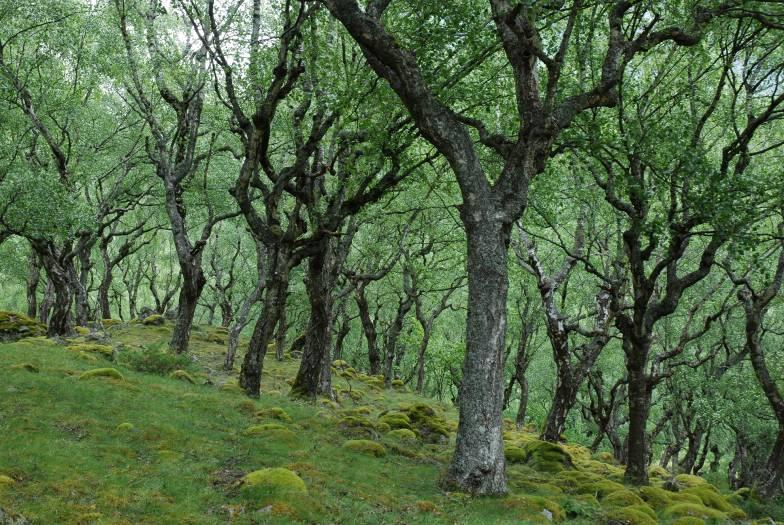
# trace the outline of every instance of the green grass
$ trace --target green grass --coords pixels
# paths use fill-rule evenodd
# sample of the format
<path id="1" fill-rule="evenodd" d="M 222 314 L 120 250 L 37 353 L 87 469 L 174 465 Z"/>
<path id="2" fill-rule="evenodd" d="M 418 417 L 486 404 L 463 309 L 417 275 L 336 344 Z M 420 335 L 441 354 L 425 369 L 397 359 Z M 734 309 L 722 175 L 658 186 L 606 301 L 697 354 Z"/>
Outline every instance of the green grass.
<path id="1" fill-rule="evenodd" d="M 509 466 L 510 485 L 516 497 L 479 499 L 440 490 L 438 484 L 453 446 L 454 433 L 448 443 L 416 444 L 375 433 L 389 453 L 380 458 L 343 447 L 346 440 L 367 438 L 339 425 L 339 420 L 357 406 L 374 426 L 380 412 L 424 400 L 403 391 L 379 391 L 358 379 L 335 377 L 336 386 L 363 392 L 358 402 L 343 394 L 338 407 L 289 399 L 287 381 L 295 375 L 297 363 L 266 358 L 262 398 L 255 402 L 238 393 L 219 390 L 222 383 L 236 381 L 234 375 L 220 371 L 224 347 L 209 341 L 210 329 L 197 329 L 192 343 L 195 360 L 188 371 L 196 378 L 196 385 L 169 376 L 137 372 L 123 364 L 122 353 L 163 344 L 170 328 L 122 325 L 112 328 L 113 343 L 119 350 L 119 363 L 101 355 L 96 362 L 60 346 L 38 342 L 0 345 L 0 475 L 10 476 L 15 483 L 0 486 L 0 506 L 42 524 L 171 524 L 336 523 L 476 524 L 549 523 L 542 509 L 564 510 L 568 523 L 602 523 L 605 511 L 592 496 L 576 494 L 576 481 L 530 468 L 533 463 Z M 307 494 L 278 494 L 239 484 L 246 473 L 270 467 L 284 467 L 298 474 L 307 485 Z M 83 371 L 107 366 L 121 371 L 124 381 L 102 377 L 78 380 Z M 589 470 L 601 466 L 616 482 L 623 470 L 588 459 L 579 467 Z M 447 419 L 452 431 L 457 417 L 453 409 L 425 400 Z M 246 428 L 267 423 L 285 426 L 255 435 L 245 435 Z M 509 442 L 530 441 L 534 436 L 510 431 Z M 588 452 L 569 449 L 572 456 Z"/>

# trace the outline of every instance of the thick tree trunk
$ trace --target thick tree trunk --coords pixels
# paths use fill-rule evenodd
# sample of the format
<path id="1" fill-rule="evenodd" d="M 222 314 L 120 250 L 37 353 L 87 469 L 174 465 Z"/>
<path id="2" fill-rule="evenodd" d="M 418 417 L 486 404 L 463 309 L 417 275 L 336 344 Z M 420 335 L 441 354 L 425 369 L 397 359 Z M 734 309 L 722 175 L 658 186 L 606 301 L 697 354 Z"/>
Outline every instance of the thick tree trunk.
<path id="1" fill-rule="evenodd" d="M 33 250 L 29 257 L 29 267 L 26 286 L 27 296 L 27 315 L 31 318 L 36 318 L 38 313 L 37 294 L 38 285 L 40 281 L 41 267 L 40 260 L 37 254 Z"/>
<path id="2" fill-rule="evenodd" d="M 259 397 L 264 358 L 273 335 L 278 320 L 279 302 L 284 299 L 288 284 L 287 280 L 289 268 L 289 262 L 277 247 L 268 259 L 271 263 L 265 287 L 266 291 L 262 311 L 256 323 L 240 372 L 240 385 L 250 397 Z"/>
<path id="3" fill-rule="evenodd" d="M 73 284 L 71 280 L 71 273 L 58 264 L 49 264 L 46 268 L 52 282 L 54 291 L 54 303 L 49 321 L 47 335 L 51 337 L 56 336 L 67 336 L 73 334 L 73 320 L 71 314 L 71 307 L 73 300 Z"/>
<path id="4" fill-rule="evenodd" d="M 557 442 L 561 440 L 561 436 L 565 430 L 566 420 L 568 414 L 576 401 L 577 391 L 577 384 L 571 373 L 571 368 L 568 364 L 564 365 L 562 364 L 558 369 L 556 389 L 554 394 L 553 399 L 546 421 L 545 427 L 540 439 L 551 442 Z"/>
<path id="5" fill-rule="evenodd" d="M 644 344 L 632 349 L 627 355 L 628 389 L 629 423 L 627 442 L 626 465 L 625 481 L 637 485 L 643 485 L 648 483 L 647 465 L 647 442 L 646 429 L 651 403 L 651 387 L 649 379 L 645 371 L 645 364 L 647 363 L 648 345 Z M 625 347 L 628 342 L 624 342 Z"/>
<path id="6" fill-rule="evenodd" d="M 317 252 L 308 259 L 308 270 L 305 282 L 310 305 L 310 316 L 305 345 L 299 369 L 291 391 L 294 396 L 314 399 L 318 394 L 332 397 L 331 382 L 330 354 L 332 341 L 331 337 L 333 273 L 333 257 L 329 239 L 324 239 L 318 248 Z"/>
<path id="7" fill-rule="evenodd" d="M 197 267 L 191 268 L 183 268 L 183 283 L 179 293 L 178 306 L 174 329 L 172 335 L 169 346 L 175 353 L 180 354 L 187 352 L 191 329 L 199 298 L 206 283 L 206 279 L 201 269 Z"/>
<path id="8" fill-rule="evenodd" d="M 466 326 L 466 339 L 467 345 L 459 396 L 459 422 L 455 450 L 446 478 L 446 483 L 467 492 L 489 495 L 506 493 L 505 464 L 502 430 L 503 389 L 504 385 L 503 366 L 506 326 L 506 306 L 508 286 L 507 261 L 510 227 L 489 216 L 471 217 L 464 207 L 462 213 L 467 235 L 468 253 L 468 310 Z"/>

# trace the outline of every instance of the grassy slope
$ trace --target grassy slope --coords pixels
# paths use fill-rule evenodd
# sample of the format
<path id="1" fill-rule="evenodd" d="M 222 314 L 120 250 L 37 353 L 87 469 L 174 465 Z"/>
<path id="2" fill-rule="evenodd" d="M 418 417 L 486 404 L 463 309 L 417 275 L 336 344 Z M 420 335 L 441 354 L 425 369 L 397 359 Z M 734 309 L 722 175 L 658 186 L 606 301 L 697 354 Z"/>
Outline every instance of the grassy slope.
<path id="1" fill-rule="evenodd" d="M 0 346 L 0 473 L 15 481 L 0 485 L 0 508 L 20 513 L 36 524 L 83 523 L 120 524 L 165 523 L 205 524 L 230 523 L 370 523 L 433 524 L 550 523 L 546 515 L 571 523 L 606 523 L 611 516 L 624 520 L 615 523 L 655 523 L 646 513 L 663 523 L 674 523 L 673 502 L 621 510 L 624 505 L 637 502 L 610 480 L 620 481 L 622 470 L 578 447 L 566 447 L 570 457 L 540 447 L 530 434 L 509 431 L 508 447 L 518 446 L 526 463 L 508 466 L 512 497 L 472 499 L 460 494 L 443 493 L 437 486 L 454 442 L 433 445 L 401 443 L 380 432 L 377 437 L 390 452 L 382 458 L 343 449 L 345 440 L 362 436 L 340 424 L 341 417 L 360 406 L 372 422 L 381 411 L 423 401 L 412 394 L 398 391 L 383 392 L 357 379 L 335 378 L 339 386 L 362 392 L 357 402 L 344 395 L 339 406 L 306 403 L 288 398 L 286 380 L 294 376 L 297 362 L 266 359 L 262 399 L 252 402 L 239 393 L 218 386 L 235 380 L 219 371 L 223 350 L 219 334 L 198 329 L 193 342 L 197 383 L 210 379 L 212 386 L 134 372 L 100 357 L 97 362 L 41 338 Z M 245 473 L 267 467 L 285 467 L 299 474 L 308 487 L 308 495 L 276 495 L 242 486 L 238 481 Z M 123 350 L 166 340 L 169 327 L 119 326 L 112 328 L 113 344 Z M 116 367 L 125 376 L 123 381 L 103 378 L 78 380 L 81 371 L 107 366 Z M 249 426 L 266 423 L 282 424 L 294 433 L 275 431 L 252 437 L 243 434 Z M 258 411 L 279 406 L 293 419 L 289 422 L 255 415 Z M 456 417 L 453 410 L 429 401 L 454 430 Z M 722 497 L 711 505 L 723 507 L 729 499 Z M 709 513 L 697 505 L 686 513 Z M 17 365 L 34 364 L 38 373 Z M 739 511 L 721 513 L 721 520 Z M 117 428 L 129 422 L 134 429 Z"/>

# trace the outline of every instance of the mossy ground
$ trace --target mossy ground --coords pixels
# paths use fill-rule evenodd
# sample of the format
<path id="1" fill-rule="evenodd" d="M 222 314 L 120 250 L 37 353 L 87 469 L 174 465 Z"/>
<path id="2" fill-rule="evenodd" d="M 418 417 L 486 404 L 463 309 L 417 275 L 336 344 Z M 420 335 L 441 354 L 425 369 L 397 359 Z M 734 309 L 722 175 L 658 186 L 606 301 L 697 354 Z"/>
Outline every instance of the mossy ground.
<path id="1" fill-rule="evenodd" d="M 192 341 L 193 366 L 187 371 L 196 384 L 163 374 L 139 373 L 123 365 L 122 353 L 155 344 L 164 345 L 171 327 L 136 324 L 117 324 L 109 328 L 116 356 L 97 354 L 98 362 L 88 362 L 63 346 L 32 341 L 0 345 L 0 475 L 12 481 L 0 485 L 0 508 L 26 516 L 33 523 L 180 524 L 331 523 L 356 524 L 395 523 L 417 524 L 604 523 L 626 516 L 643 523 L 669 523 L 696 514 L 731 521 L 726 510 L 734 507 L 722 495 L 689 489 L 693 500 L 725 509 L 673 508 L 676 499 L 637 497 L 621 485 L 622 469 L 572 444 L 557 450 L 536 440 L 534 434 L 508 429 L 505 444 L 522 452 L 518 462 L 508 465 L 510 496 L 503 498 L 476 498 L 442 491 L 438 486 L 454 446 L 455 410 L 399 389 L 357 388 L 368 384 L 349 375 L 334 378 L 341 393 L 337 402 L 308 403 L 290 398 L 288 381 L 296 374 L 297 361 L 266 359 L 261 400 L 250 400 L 228 385 L 236 385 L 236 374 L 221 371 L 224 350 L 214 329 L 196 327 Z M 255 471 L 286 468 L 304 481 L 307 491 L 292 498 L 258 486 L 250 490 L 242 478 Z M 371 439 L 385 446 L 386 455 L 361 454 L 344 445 L 349 439 Z M 116 368 L 125 379 L 78 380 L 83 372 L 98 368 Z M 395 434 L 392 426 L 406 430 L 406 440 Z M 346 420 L 362 422 L 359 426 L 345 425 Z M 405 429 L 406 418 L 414 430 Z"/>

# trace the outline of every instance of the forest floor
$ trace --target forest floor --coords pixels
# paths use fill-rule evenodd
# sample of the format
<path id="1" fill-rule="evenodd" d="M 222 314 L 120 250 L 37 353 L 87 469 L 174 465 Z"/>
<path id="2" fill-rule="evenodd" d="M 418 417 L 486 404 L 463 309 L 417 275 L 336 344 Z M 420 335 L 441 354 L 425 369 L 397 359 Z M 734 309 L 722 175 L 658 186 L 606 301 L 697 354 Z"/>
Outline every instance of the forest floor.
<path id="1" fill-rule="evenodd" d="M 502 498 L 474 498 L 438 488 L 453 447 L 457 419 L 455 409 L 407 392 L 403 386 L 384 391 L 378 379 L 358 373 L 342 362 L 336 362 L 335 386 L 339 388 L 338 404 L 325 399 L 312 403 L 292 399 L 286 394 L 297 367 L 296 359 L 279 360 L 269 351 L 265 363 L 261 400 L 249 400 L 236 386 L 236 374 L 222 373 L 225 331 L 197 326 L 192 335 L 192 358 L 172 374 L 163 356 L 170 325 L 119 324 L 108 329 L 112 340 L 97 346 L 83 336 L 59 343 L 39 336 L 0 346 L 0 523 L 26 523 L 12 518 L 16 514 L 31 524 L 245 524 L 266 523 L 407 524 L 605 523 L 637 525 L 746 522 L 765 510 L 745 490 L 725 495 L 701 478 L 681 475 L 672 480 L 664 469 L 652 468 L 652 486 L 637 490 L 621 485 L 623 471 L 606 452 L 595 455 L 578 445 L 550 445 L 537 440 L 534 434 L 509 428 L 505 436 L 510 495 Z"/>

